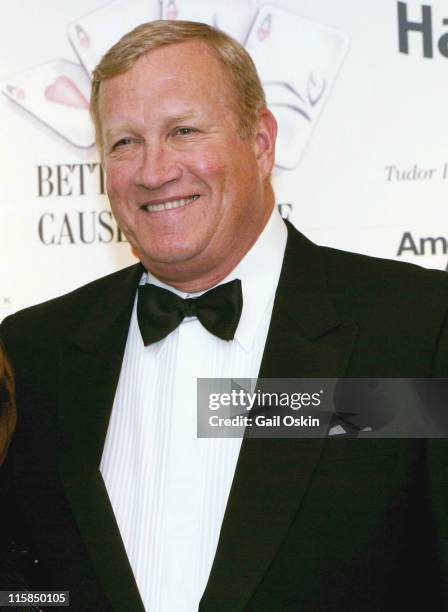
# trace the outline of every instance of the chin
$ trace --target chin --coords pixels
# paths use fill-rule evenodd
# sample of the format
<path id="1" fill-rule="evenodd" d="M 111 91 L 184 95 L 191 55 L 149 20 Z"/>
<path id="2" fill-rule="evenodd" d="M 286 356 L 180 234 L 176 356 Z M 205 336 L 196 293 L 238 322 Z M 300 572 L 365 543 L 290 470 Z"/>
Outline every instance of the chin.
<path id="1" fill-rule="evenodd" d="M 199 250 L 194 248 L 190 245 L 176 245 L 175 249 L 172 244 L 159 248 L 155 249 L 153 244 L 152 248 L 142 249 L 137 249 L 139 256 L 143 263 L 148 262 L 148 264 L 157 266 L 181 263 L 189 260 L 193 258 L 198 254 Z"/>

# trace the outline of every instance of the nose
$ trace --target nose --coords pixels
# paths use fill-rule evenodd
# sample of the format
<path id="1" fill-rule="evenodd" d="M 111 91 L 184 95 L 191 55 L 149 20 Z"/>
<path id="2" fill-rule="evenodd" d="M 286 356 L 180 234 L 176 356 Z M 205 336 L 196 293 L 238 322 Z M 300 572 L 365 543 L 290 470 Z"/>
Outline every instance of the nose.
<path id="1" fill-rule="evenodd" d="M 137 175 L 137 184 L 147 189 L 156 190 L 171 182 L 179 179 L 182 174 L 182 169 L 175 152 L 171 149 L 167 143 L 161 142 L 152 142 L 146 144 L 142 152 L 141 162 Z"/>

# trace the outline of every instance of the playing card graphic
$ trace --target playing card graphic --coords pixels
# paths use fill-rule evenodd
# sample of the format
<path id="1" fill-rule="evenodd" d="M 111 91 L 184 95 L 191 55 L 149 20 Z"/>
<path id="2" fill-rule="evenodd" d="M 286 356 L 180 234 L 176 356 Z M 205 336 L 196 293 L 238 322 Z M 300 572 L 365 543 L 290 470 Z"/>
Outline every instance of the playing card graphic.
<path id="1" fill-rule="evenodd" d="M 278 120 L 279 128 L 276 152 L 276 166 L 291 170 L 297 166 L 321 111 L 347 51 L 348 41 L 343 33 L 318 23 L 303 18 L 291 12 L 272 5 L 264 5 L 260 10 L 249 33 L 246 46 L 256 65 L 266 93 L 268 104 Z"/>
<path id="2" fill-rule="evenodd" d="M 26 96 L 26 95 L 23 89 L 19 87 L 11 85 L 6 85 L 5 88 L 7 93 L 12 99 L 17 100 L 23 100 Z"/>
<path id="3" fill-rule="evenodd" d="M 86 31 L 85 31 L 81 25 L 77 24 L 74 26 L 74 30 L 77 42 L 81 47 L 90 48 L 92 42 L 90 37 Z"/>
<path id="4" fill-rule="evenodd" d="M 268 13 L 265 17 L 263 21 L 259 26 L 256 31 L 258 39 L 261 41 L 265 40 L 270 34 L 271 28 L 272 18 L 272 14 Z"/>
<path id="5" fill-rule="evenodd" d="M 160 18 L 160 5 L 158 0 L 115 0 L 101 8 L 81 17 L 68 26 L 68 37 L 81 62 L 90 75 L 103 55 L 126 33 L 140 24 Z"/>
<path id="6" fill-rule="evenodd" d="M 222 30 L 243 44 L 245 41 L 256 10 L 256 0 L 247 0 L 244 2 L 237 0 L 162 0 L 161 7 L 161 18 L 166 19 L 195 21 L 209 24 Z"/>
<path id="7" fill-rule="evenodd" d="M 166 16 L 165 18 L 169 20 L 175 20 L 178 18 L 179 12 L 177 8 L 175 0 L 169 0 L 166 10 Z"/>
<path id="8" fill-rule="evenodd" d="M 88 109 L 89 103 L 83 94 L 74 82 L 68 76 L 59 76 L 54 81 L 54 82 L 45 89 L 45 98 L 48 100 L 57 104 L 61 104 L 75 108 L 83 108 Z"/>
<path id="9" fill-rule="evenodd" d="M 62 59 L 58 59 L 28 70 L 8 79 L 2 83 L 2 93 L 60 135 L 76 146 L 86 148 L 93 146 L 94 142 L 94 131 L 88 113 L 90 90 L 90 81 L 83 68 L 78 64 Z"/>
<path id="10" fill-rule="evenodd" d="M 303 18 L 297 14 L 269 4 L 262 6 L 256 15 L 256 0 L 173 0 L 113 0 L 103 7 L 81 17 L 68 26 L 68 37 L 83 66 L 67 60 L 55 60 L 12 77 L 2 83 L 2 92 L 11 100 L 56 132 L 78 147 L 89 147 L 94 145 L 94 131 L 88 115 L 90 88 L 89 76 L 105 52 L 124 34 L 140 24 L 158 19 L 191 20 L 210 24 L 226 32 L 244 44 L 254 60 L 265 88 L 268 104 L 276 116 L 279 124 L 276 165 L 290 170 L 297 166 L 344 58 L 347 48 L 347 39 L 343 33 Z"/>

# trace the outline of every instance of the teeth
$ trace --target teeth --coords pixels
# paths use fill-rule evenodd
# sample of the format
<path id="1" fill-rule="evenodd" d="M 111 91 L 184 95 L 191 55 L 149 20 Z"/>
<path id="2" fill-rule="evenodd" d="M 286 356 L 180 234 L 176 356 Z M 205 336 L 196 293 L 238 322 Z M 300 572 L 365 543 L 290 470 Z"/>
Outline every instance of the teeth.
<path id="1" fill-rule="evenodd" d="M 174 200 L 159 204 L 149 205 L 145 206 L 144 209 L 149 212 L 155 212 L 174 209 L 182 207 L 191 202 L 199 198 L 199 195 L 194 195 L 187 198 L 177 199 L 179 200 Z"/>

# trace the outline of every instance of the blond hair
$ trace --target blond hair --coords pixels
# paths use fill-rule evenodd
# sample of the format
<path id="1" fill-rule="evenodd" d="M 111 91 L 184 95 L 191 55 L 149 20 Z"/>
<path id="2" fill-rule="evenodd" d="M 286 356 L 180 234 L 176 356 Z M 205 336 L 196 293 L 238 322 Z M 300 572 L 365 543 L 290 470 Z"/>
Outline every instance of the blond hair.
<path id="1" fill-rule="evenodd" d="M 97 144 L 102 152 L 101 121 L 99 110 L 99 94 L 102 81 L 123 73 L 130 69 L 141 55 L 155 49 L 192 40 L 202 41 L 210 48 L 216 58 L 221 62 L 227 73 L 233 86 L 235 95 L 233 101 L 229 101 L 239 121 L 238 132 L 243 139 L 253 137 L 260 110 L 267 106 L 263 89 L 254 64 L 249 54 L 238 42 L 223 32 L 205 24 L 187 21 L 159 20 L 140 25 L 122 37 L 103 57 L 93 72 L 90 111 L 95 128 Z"/>

